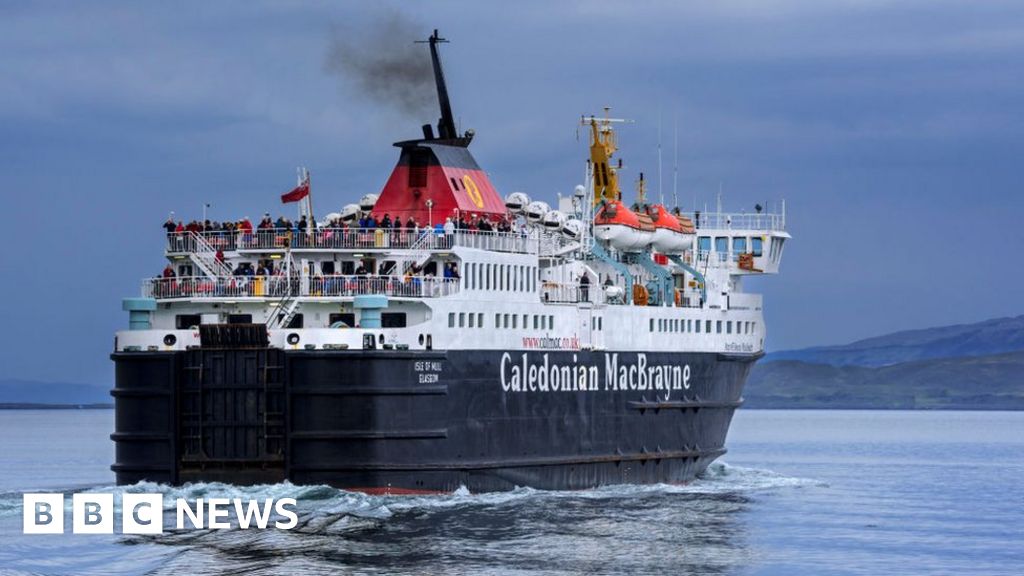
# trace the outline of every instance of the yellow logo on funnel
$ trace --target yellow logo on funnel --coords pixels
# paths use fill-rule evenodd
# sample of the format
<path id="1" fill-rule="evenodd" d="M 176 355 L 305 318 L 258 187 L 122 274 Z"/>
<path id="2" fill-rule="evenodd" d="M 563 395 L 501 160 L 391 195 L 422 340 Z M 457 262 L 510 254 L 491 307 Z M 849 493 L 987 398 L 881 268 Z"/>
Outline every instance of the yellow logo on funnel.
<path id="1" fill-rule="evenodd" d="M 472 202 L 480 209 L 484 208 L 484 201 L 476 184 L 468 174 L 463 176 L 462 181 L 467 195 Z"/>

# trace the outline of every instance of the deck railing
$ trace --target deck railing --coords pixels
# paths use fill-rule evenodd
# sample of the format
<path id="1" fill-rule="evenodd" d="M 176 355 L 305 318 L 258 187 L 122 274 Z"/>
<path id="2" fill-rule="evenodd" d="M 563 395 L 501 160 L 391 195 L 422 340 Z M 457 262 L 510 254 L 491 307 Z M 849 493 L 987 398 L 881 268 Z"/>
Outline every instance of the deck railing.
<path id="1" fill-rule="evenodd" d="M 320 228 L 310 232 L 287 229 L 272 228 L 255 230 L 250 233 L 238 231 L 207 231 L 196 233 L 216 250 L 227 252 L 241 250 L 323 249 L 331 250 L 390 249 L 445 250 L 459 246 L 503 252 L 526 253 L 537 253 L 537 241 L 522 233 L 468 230 L 457 230 L 450 234 L 429 229 L 393 228 L 360 229 L 356 228 Z M 199 248 L 198 243 L 189 233 L 167 233 L 168 252 L 175 253 L 195 252 Z"/>
<path id="2" fill-rule="evenodd" d="M 691 212 L 682 214 L 691 219 L 694 223 L 698 230 L 703 229 L 773 231 L 785 231 L 785 214 L 771 213 L 729 213 L 707 212 L 695 213 Z"/>
<path id="3" fill-rule="evenodd" d="M 297 297 L 348 297 L 366 294 L 382 294 L 395 297 L 426 298 L 447 296 L 459 292 L 459 278 L 437 278 L 426 276 L 344 276 L 339 275 L 304 279 L 284 276 L 232 276 L 213 279 L 203 276 L 198 276 L 144 279 L 141 295 L 158 299 L 235 298 L 280 298 L 290 294 Z"/>

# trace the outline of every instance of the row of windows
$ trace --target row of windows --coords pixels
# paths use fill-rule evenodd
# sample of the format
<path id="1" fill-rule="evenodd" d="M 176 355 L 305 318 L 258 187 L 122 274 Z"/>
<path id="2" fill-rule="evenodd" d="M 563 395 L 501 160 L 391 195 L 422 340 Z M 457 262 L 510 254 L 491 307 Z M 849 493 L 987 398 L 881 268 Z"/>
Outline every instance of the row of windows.
<path id="1" fill-rule="evenodd" d="M 502 314 L 497 312 L 494 316 L 494 328 L 509 328 L 516 329 L 520 327 L 527 329 L 531 327 L 531 315 L 532 317 L 532 329 L 537 330 L 554 330 L 554 315 Z M 460 313 L 450 312 L 448 318 L 448 328 L 484 328 L 484 313 Z"/>
<path id="2" fill-rule="evenodd" d="M 537 267 L 522 265 L 514 265 L 468 262 L 465 269 L 466 287 L 470 289 L 528 292 L 536 291 L 536 286 L 538 271 Z"/>
<path id="3" fill-rule="evenodd" d="M 732 254 L 748 253 L 748 238 L 744 237 L 732 237 Z M 749 253 L 756 257 L 763 256 L 763 242 L 762 237 L 751 237 L 749 240 Z M 729 252 L 729 241 L 730 237 L 721 236 L 714 238 L 714 251 L 719 254 L 725 254 Z M 698 251 L 705 253 L 710 252 L 712 238 L 708 236 L 702 236 L 698 238 Z"/>
<path id="4" fill-rule="evenodd" d="M 731 334 L 753 334 L 756 329 L 756 322 L 750 321 L 733 321 L 689 319 L 655 319 L 651 318 L 649 328 L 651 332 L 676 333 L 713 333 L 722 333 Z"/>

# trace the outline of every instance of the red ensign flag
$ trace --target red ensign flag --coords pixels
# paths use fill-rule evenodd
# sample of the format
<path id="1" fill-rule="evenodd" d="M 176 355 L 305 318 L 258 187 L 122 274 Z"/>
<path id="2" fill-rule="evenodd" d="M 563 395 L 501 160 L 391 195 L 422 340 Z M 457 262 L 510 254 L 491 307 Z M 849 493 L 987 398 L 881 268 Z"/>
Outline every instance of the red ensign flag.
<path id="1" fill-rule="evenodd" d="M 281 196 L 282 203 L 287 203 L 296 202 L 304 198 L 309 195 L 310 188 L 309 187 L 309 182 L 307 181 L 293 189 L 293 190 Z"/>

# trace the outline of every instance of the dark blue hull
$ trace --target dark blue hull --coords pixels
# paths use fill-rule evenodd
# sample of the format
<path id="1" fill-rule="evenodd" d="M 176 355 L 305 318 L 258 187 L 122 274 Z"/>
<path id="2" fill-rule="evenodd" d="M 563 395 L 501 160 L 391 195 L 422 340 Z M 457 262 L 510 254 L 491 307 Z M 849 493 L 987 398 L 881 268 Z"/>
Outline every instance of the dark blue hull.
<path id="1" fill-rule="evenodd" d="M 240 484 L 289 480 L 299 484 L 322 484 L 374 492 L 447 492 L 464 486 L 473 492 L 507 490 L 522 485 L 543 489 L 581 489 L 620 483 L 680 483 L 690 480 L 723 452 L 728 428 L 755 355 L 558 351 L 284 351 L 273 349 L 202 350 L 118 353 L 115 390 L 117 462 L 113 466 L 120 484 L 146 480 L 176 484 L 191 481 L 222 481 Z"/>

